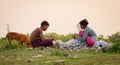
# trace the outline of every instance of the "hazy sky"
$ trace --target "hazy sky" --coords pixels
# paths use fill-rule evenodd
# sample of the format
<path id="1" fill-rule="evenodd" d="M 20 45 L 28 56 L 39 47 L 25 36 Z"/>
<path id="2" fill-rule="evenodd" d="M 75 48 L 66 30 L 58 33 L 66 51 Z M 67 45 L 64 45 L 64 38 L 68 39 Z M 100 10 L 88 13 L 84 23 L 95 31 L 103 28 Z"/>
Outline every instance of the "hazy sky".
<path id="1" fill-rule="evenodd" d="M 31 33 L 35 28 L 40 26 L 40 24 L 43 20 L 47 20 L 50 24 L 50 26 L 46 32 L 55 32 L 61 34 L 66 34 L 71 33 L 78 32 L 77 29 L 76 24 L 81 20 L 85 18 L 88 19 L 89 23 L 89 27 L 90 27 L 95 30 L 98 35 L 102 34 L 106 36 L 117 32 L 120 31 L 120 0 L 0 0 L 0 37 L 3 36 L 5 36 L 7 32 L 7 24 L 11 25 L 10 26 L 10 31 L 13 31 L 21 33 Z"/>

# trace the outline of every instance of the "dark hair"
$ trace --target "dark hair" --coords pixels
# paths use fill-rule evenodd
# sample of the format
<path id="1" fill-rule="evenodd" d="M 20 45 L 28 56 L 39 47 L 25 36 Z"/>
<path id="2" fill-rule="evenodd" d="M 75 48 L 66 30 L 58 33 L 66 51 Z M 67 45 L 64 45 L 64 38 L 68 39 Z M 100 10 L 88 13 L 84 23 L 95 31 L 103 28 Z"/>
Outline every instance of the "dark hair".
<path id="1" fill-rule="evenodd" d="M 81 20 L 79 24 L 84 25 L 82 26 L 87 26 L 89 24 L 87 20 L 88 19 L 83 19 L 85 20 Z"/>
<path id="2" fill-rule="evenodd" d="M 41 24 L 41 26 L 45 26 L 43 25 L 49 26 L 49 23 L 48 22 L 44 20 Z"/>

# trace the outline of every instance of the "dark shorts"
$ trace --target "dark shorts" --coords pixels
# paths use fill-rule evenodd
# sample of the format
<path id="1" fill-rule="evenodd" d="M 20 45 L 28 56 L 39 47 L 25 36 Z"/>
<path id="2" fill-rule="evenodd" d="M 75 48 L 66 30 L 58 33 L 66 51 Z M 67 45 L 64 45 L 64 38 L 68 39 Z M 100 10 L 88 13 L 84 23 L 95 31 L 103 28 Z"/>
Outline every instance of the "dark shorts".
<path id="1" fill-rule="evenodd" d="M 46 47 L 53 46 L 53 42 L 50 40 L 46 40 L 44 41 L 31 41 L 32 46 L 33 48 L 41 46 Z"/>

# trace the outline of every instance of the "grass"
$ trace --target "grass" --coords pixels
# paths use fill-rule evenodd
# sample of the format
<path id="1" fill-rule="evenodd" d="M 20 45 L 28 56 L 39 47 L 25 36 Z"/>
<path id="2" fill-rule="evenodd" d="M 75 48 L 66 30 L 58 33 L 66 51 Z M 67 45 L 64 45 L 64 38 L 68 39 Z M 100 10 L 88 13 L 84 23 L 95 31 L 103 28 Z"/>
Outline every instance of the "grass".
<path id="1" fill-rule="evenodd" d="M 54 65 L 55 61 L 58 60 L 63 60 L 65 61 L 65 65 L 118 65 L 120 64 L 119 60 L 120 62 L 120 54 L 115 54 L 105 53 L 92 51 L 86 50 L 88 51 L 71 51 L 65 50 L 65 51 L 57 49 L 51 49 L 47 48 L 42 50 L 39 49 L 41 48 L 35 49 L 31 49 L 26 48 L 22 49 L 0 49 L 0 65 Z M 70 55 L 67 57 L 63 56 L 64 53 L 68 53 Z M 42 57 L 33 58 L 33 56 L 38 56 L 36 55 L 41 55 Z M 28 59 L 32 59 L 32 61 L 30 62 L 28 62 Z"/>
<path id="2" fill-rule="evenodd" d="M 8 49 L 8 41 L 4 40 L 6 41 L 0 40 L 0 65 L 54 65 L 56 60 L 63 60 L 65 61 L 65 65 L 118 65 L 120 64 L 119 60 L 120 62 L 120 54 L 116 53 L 106 53 L 93 51 L 89 50 L 83 51 L 73 51 L 65 50 L 61 50 L 57 48 L 52 49 L 50 48 L 38 47 L 40 48 L 34 49 L 29 49 L 25 46 L 24 46 L 19 49 L 17 47 L 17 43 L 15 40 L 12 44 L 12 48 L 10 49 Z M 67 58 L 66 56 L 65 58 L 64 54 L 68 54 Z M 39 57 L 33 57 L 35 56 L 41 56 Z M 30 63 L 29 61 L 30 59 Z"/>

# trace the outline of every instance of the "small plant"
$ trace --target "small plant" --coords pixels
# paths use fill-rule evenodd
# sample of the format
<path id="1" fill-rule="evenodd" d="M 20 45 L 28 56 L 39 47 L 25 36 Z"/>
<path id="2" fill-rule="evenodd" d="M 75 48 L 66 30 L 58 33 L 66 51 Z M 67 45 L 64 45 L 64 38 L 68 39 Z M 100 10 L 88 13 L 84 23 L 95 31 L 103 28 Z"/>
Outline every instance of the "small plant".
<path id="1" fill-rule="evenodd" d="M 62 35 L 55 33 L 48 33 L 44 34 L 44 37 L 48 38 L 52 36 L 56 37 L 55 38 L 55 40 L 63 40 L 61 41 L 65 42 L 69 40 L 72 39 L 72 35 L 76 35 L 74 36 L 79 35 L 77 33 L 71 34 L 73 33 L 70 33 L 66 35 Z"/>
<path id="2" fill-rule="evenodd" d="M 55 50 L 51 51 L 51 55 L 54 56 L 63 56 L 64 52 L 63 51 L 58 49 L 53 49 Z"/>
<path id="3" fill-rule="evenodd" d="M 98 40 L 102 40 L 108 42 L 109 44 L 110 40 L 108 38 L 104 38 L 104 36 L 103 35 L 99 35 L 98 38 Z"/>
<path id="4" fill-rule="evenodd" d="M 5 40 L 0 39 L 0 48 L 4 49 L 8 49 L 9 47 L 8 42 L 9 44 L 8 39 L 3 39 Z M 18 47 L 18 41 L 14 40 L 11 42 L 10 49 L 17 49 Z M 20 47 L 21 48 L 26 48 L 28 46 L 23 43 L 23 47 L 21 44 Z"/>
<path id="5" fill-rule="evenodd" d="M 116 32 L 118 33 L 112 34 L 113 35 L 109 36 L 109 40 L 113 43 L 114 43 L 110 49 L 109 48 L 109 52 L 120 53 L 120 32 Z"/>
<path id="6" fill-rule="evenodd" d="M 44 47 L 40 46 L 42 47 L 38 47 L 40 51 L 41 50 L 44 50 L 46 48 Z"/>
<path id="7" fill-rule="evenodd" d="M 116 32 L 118 33 L 113 34 L 110 36 L 108 36 L 110 41 L 114 43 L 119 42 L 120 42 L 120 32 Z"/>
<path id="8" fill-rule="evenodd" d="M 120 42 L 113 44 L 111 48 L 110 47 L 109 52 L 120 53 Z"/>
<path id="9" fill-rule="evenodd" d="M 8 48 L 8 43 L 7 39 L 4 40 L 0 38 L 0 48 L 4 49 Z"/>

